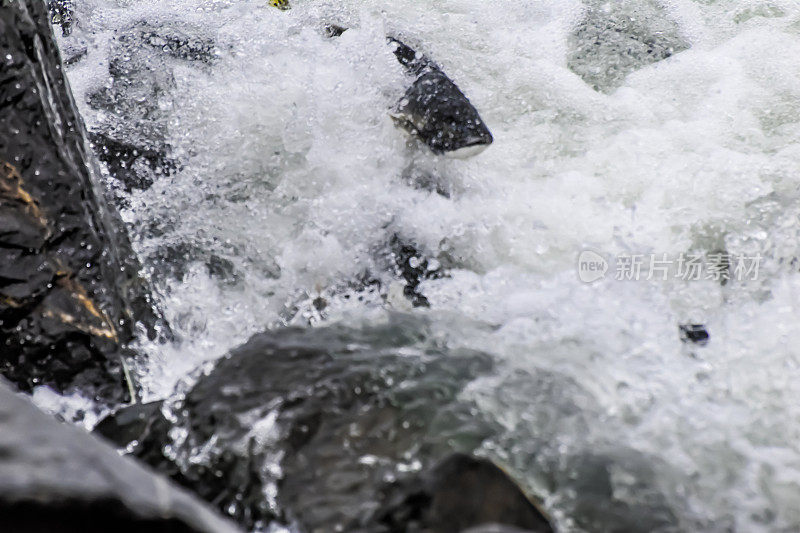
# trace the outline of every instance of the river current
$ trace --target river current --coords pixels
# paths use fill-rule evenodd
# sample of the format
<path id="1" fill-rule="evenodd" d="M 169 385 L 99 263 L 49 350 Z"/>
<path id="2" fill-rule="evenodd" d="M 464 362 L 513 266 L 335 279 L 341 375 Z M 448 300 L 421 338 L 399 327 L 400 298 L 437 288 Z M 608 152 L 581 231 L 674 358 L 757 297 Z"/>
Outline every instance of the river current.
<path id="1" fill-rule="evenodd" d="M 541 476 L 544 466 L 568 457 L 605 457 L 611 495 L 621 503 L 669 508 L 684 531 L 800 531 L 800 4 L 791 0 L 548 0 L 460 1 L 294 0 L 289 11 L 279 11 L 263 0 L 75 0 L 72 33 L 58 37 L 75 97 L 96 143 L 130 151 L 121 171 L 131 179 L 126 184 L 105 172 L 107 188 L 118 203 L 175 339 L 139 342 L 145 357 L 134 368 L 146 400 L 168 397 L 191 372 L 268 327 L 377 324 L 400 312 L 425 324 L 427 343 L 489 352 L 500 370 L 467 386 L 463 394 L 505 429 L 478 451 L 502 462 L 543 500 L 563 531 L 577 530 L 568 513 L 576 494 Z M 385 40 L 394 35 L 435 60 L 473 102 L 496 139 L 482 154 L 462 160 L 433 155 L 394 124 L 388 112 L 409 83 Z M 412 298 L 405 294 L 400 256 L 423 274 Z M 702 324 L 710 336 L 706 344 L 682 340 L 679 325 Z M 693 256 L 705 267 L 697 277 L 685 269 Z M 349 29 L 331 38 L 329 23 Z M 601 269 L 595 278 L 582 258 Z M 54 400 L 40 391 L 41 404 Z"/>

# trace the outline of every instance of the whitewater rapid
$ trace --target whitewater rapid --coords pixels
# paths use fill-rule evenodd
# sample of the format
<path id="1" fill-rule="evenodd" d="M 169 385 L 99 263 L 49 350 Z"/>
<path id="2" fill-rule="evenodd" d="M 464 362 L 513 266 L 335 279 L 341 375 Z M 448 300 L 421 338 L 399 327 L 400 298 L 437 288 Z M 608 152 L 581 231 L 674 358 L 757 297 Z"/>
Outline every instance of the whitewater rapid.
<path id="1" fill-rule="evenodd" d="M 59 38 L 73 91 L 90 130 L 167 147 L 171 165 L 148 189 L 127 191 L 107 175 L 177 340 L 167 343 L 143 341 L 138 377 L 147 399 L 166 397 L 190 371 L 270 326 L 382 322 L 390 311 L 423 314 L 437 343 L 487 351 L 502 364 L 499 375 L 473 382 L 464 393 L 504 424 L 508 433 L 484 444 L 484 453 L 500 459 L 545 501 L 565 532 L 572 527 L 559 503 L 570 498 L 534 475 L 538 460 L 590 449 L 641 455 L 685 530 L 758 532 L 800 530 L 800 272 L 800 4 L 790 0 L 538 1 L 293 0 L 291 11 L 279 11 L 257 0 L 76 0 L 73 34 Z M 496 141 L 474 159 L 456 160 L 433 156 L 395 127 L 387 111 L 408 84 L 385 40 L 394 34 L 434 58 L 476 106 Z M 724 251 L 761 258 L 756 280 L 615 280 L 613 264 L 605 278 L 589 285 L 578 278 L 577 257 L 588 248 L 606 256 Z M 575 54 L 582 19 L 605 14 L 633 19 L 675 48 L 656 63 L 621 67 L 612 52 L 583 62 Z M 447 275 L 423 281 L 418 289 L 431 306 L 412 308 L 387 257 L 394 236 L 440 264 Z M 168 42 L 128 46 L 122 35 L 141 27 L 192 37 L 205 55 L 203 62 L 170 55 Z M 705 347 L 680 342 L 678 324 L 705 324 L 711 336 Z M 635 477 L 623 467 L 611 476 L 615 493 L 639 490 Z M 329 22 L 350 29 L 336 39 L 324 35 Z M 134 65 L 126 77 L 109 75 L 127 64 Z M 534 376 L 549 374 L 547 387 Z"/>

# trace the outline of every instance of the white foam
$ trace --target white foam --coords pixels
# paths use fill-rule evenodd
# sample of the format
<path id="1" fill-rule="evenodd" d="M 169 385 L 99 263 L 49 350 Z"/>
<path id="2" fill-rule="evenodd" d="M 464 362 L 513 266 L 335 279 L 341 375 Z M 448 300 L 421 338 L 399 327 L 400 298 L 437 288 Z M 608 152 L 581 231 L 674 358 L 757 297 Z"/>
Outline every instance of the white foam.
<path id="1" fill-rule="evenodd" d="M 800 168 L 800 5 L 788 0 L 719 2 L 661 1 L 692 48 L 633 73 L 612 94 L 598 94 L 567 68 L 569 34 L 584 10 L 578 1 L 438 2 L 357 0 L 293 1 L 294 10 L 282 13 L 258 1 L 182 0 L 134 2 L 78 1 L 76 37 L 90 42 L 89 56 L 68 71 L 89 125 L 102 125 L 105 118 L 85 104 L 88 92 L 108 82 L 108 57 L 114 30 L 140 20 L 191 25 L 194 32 L 214 39 L 221 55 L 212 67 L 172 62 L 177 86 L 171 93 L 169 140 L 186 167 L 147 191 L 133 194 L 124 217 L 138 229 L 153 221 L 175 219 L 164 235 L 140 234 L 142 255 L 165 243 L 189 239 L 229 258 L 243 275 L 239 284 L 210 279 L 202 265 L 195 265 L 184 280 L 164 286 L 163 304 L 168 318 L 185 342 L 171 346 L 145 346 L 152 356 L 142 378 L 150 396 L 162 396 L 198 362 L 213 358 L 270 324 L 292 322 L 295 305 L 355 279 L 366 270 L 381 271 L 373 252 L 395 232 L 455 266 L 451 277 L 422 284 L 435 326 L 449 343 L 487 350 L 512 367 L 553 369 L 565 373 L 595 395 L 607 419 L 595 421 L 588 437 L 616 441 L 658 456 L 683 475 L 688 514 L 744 532 L 799 529 L 800 467 L 798 340 L 800 277 L 794 265 L 800 228 L 797 205 Z M 436 59 L 470 99 L 494 135 L 494 145 L 473 159 L 451 160 L 410 154 L 404 133 L 394 127 L 386 111 L 403 91 L 403 74 L 383 39 L 387 33 L 397 35 Z M 580 284 L 575 271 L 575 256 L 586 247 L 603 252 L 678 253 L 726 246 L 728 251 L 764 254 L 760 281 L 722 286 L 709 282 Z M 450 199 L 411 187 L 401 176 L 415 157 L 418 166 L 435 169 L 451 191 Z M 677 324 L 685 319 L 705 322 L 712 336 L 709 345 L 693 353 L 678 341 Z M 377 302 L 329 299 L 328 317 L 374 316 Z M 352 28 L 337 39 L 326 40 L 317 29 L 327 20 Z M 558 435 L 565 443 L 585 436 Z M 756 520 L 770 510 L 772 522 Z"/>

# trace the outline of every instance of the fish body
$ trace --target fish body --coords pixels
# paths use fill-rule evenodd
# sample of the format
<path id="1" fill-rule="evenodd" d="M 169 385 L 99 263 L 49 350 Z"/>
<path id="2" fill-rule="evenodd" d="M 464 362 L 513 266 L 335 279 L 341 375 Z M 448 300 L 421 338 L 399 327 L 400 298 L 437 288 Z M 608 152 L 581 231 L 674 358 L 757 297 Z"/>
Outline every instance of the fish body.
<path id="1" fill-rule="evenodd" d="M 394 53 L 398 60 L 415 80 L 394 108 L 392 115 L 396 122 L 408 131 L 422 140 L 434 153 L 460 158 L 473 156 L 481 152 L 493 142 L 493 136 L 470 101 L 449 77 L 431 60 L 394 38 L 389 38 L 390 43 L 394 46 Z"/>

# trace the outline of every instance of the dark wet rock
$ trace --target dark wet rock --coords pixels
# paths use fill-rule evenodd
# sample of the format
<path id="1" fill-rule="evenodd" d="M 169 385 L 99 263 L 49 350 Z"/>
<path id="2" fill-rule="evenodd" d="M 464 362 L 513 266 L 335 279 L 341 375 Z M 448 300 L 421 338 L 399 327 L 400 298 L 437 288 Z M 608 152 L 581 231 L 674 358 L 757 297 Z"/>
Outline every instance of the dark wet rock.
<path id="1" fill-rule="evenodd" d="M 571 36 L 572 51 L 568 59 L 568 67 L 596 90 L 604 92 L 609 92 L 621 85 L 625 77 L 632 72 L 650 64 L 663 60 L 690 47 L 681 35 L 677 25 L 654 0 L 627 0 L 612 2 L 601 0 L 586 0 L 586 17 L 578 25 Z"/>
<path id="2" fill-rule="evenodd" d="M 335 327 L 312 329 L 286 329 L 256 336 L 224 358 L 186 394 L 185 400 L 171 410 L 177 420 L 175 434 L 186 433 L 176 441 L 151 434 L 149 446 L 136 454 L 217 505 L 247 527 L 277 519 L 298 524 L 305 531 L 382 531 L 374 516 L 384 502 L 382 488 L 426 470 L 453 452 L 472 452 L 496 427 L 457 396 L 468 382 L 492 370 L 491 358 L 481 353 L 445 350 L 425 341 L 425 329 L 418 319 L 396 315 L 388 324 L 362 329 Z"/>
<path id="3" fill-rule="evenodd" d="M 96 168 L 85 138 L 85 132 L 61 68 L 61 63 L 44 3 L 31 0 L 0 7 L 0 123 L 0 261 L 0 372 L 26 391 L 39 384 L 48 384 L 60 391 L 73 388 L 109 401 L 120 401 L 128 396 L 120 360 L 126 343 L 133 338 L 134 319 L 141 321 L 154 337 L 158 322 L 144 282 L 137 276 L 139 267 L 117 213 L 107 205 L 103 191 L 96 189 Z"/>
<path id="4" fill-rule="evenodd" d="M 446 274 L 440 264 L 434 259 L 427 257 L 422 253 L 411 243 L 405 241 L 395 234 L 391 241 L 389 249 L 389 257 L 394 268 L 395 275 L 401 277 L 405 283 L 403 290 L 405 295 L 412 303 L 413 307 L 430 306 L 427 298 L 419 292 L 419 285 L 425 280 L 443 278 Z"/>
<path id="5" fill-rule="evenodd" d="M 415 479 L 391 485 L 385 506 L 376 514 L 378 522 L 391 532 L 459 533 L 469 528 L 490 524 L 502 524 L 505 528 L 514 527 L 524 531 L 549 533 L 554 530 L 541 511 L 525 495 L 510 477 L 490 461 L 463 454 L 453 454 L 434 467 L 431 471 L 423 473 Z"/>
<path id="6" fill-rule="evenodd" d="M 215 254 L 210 254 L 206 261 L 205 265 L 210 276 L 220 279 L 227 280 L 234 280 L 238 274 L 233 263 L 227 259 Z"/>
<path id="7" fill-rule="evenodd" d="M 173 279 L 183 281 L 188 272 L 191 265 L 195 263 L 202 263 L 210 276 L 225 282 L 236 283 L 243 275 L 230 259 L 221 256 L 210 252 L 210 247 L 204 246 L 200 243 L 182 241 L 175 243 L 165 244 L 156 249 L 148 258 L 148 262 L 153 278 L 158 280 Z"/>
<path id="8" fill-rule="evenodd" d="M 111 531 L 134 532 L 182 532 L 235 533 L 236 527 L 216 515 L 202 503 L 164 478 L 117 454 L 114 449 L 76 428 L 58 422 L 37 410 L 28 399 L 13 393 L 8 383 L 0 378 L 0 514 L 3 531 L 18 533 L 97 533 Z"/>
<path id="9" fill-rule="evenodd" d="M 127 192 L 134 190 L 147 190 L 159 176 L 170 176 L 179 168 L 179 164 L 168 156 L 169 146 L 165 144 L 158 146 L 136 146 L 125 141 L 112 138 L 107 134 L 95 133 L 90 136 L 99 160 L 105 164 L 111 176 L 120 181 Z"/>
<path id="10" fill-rule="evenodd" d="M 385 324 L 358 329 L 335 326 L 307 329 L 286 329 L 258 335 L 211 367 L 205 369 L 192 389 L 180 388 L 183 400 L 164 408 L 165 416 L 176 423 L 172 426 L 160 420 L 136 431 L 134 454 L 216 505 L 248 528 L 274 520 L 297 525 L 304 532 L 341 530 L 358 532 L 422 531 L 450 520 L 451 512 L 470 520 L 457 527 L 477 527 L 480 520 L 498 520 L 494 503 L 483 508 L 474 501 L 489 501 L 500 490 L 514 511 L 503 512 L 502 524 L 530 530 L 533 508 L 503 473 L 487 462 L 453 454 L 487 453 L 539 494 L 547 494 L 553 509 L 581 530 L 638 533 L 682 531 L 677 513 L 682 477 L 663 461 L 617 442 L 610 442 L 592 435 L 593 420 L 606 415 L 595 398 L 567 376 L 544 370 L 505 372 L 487 355 L 471 351 L 446 349 L 429 331 L 421 317 L 395 315 Z M 454 494 L 461 494 L 464 508 L 446 505 Z M 449 458 L 458 468 L 436 467 Z M 494 486 L 491 497 L 480 494 L 488 486 Z M 468 474 L 474 465 L 480 483 Z"/>
<path id="11" fill-rule="evenodd" d="M 324 31 L 324 35 L 329 38 L 333 38 L 341 36 L 347 29 L 347 28 L 334 24 L 330 23 L 325 25 L 323 29 Z"/>
<path id="12" fill-rule="evenodd" d="M 138 445 L 147 439 L 149 435 L 156 431 L 168 430 L 169 423 L 160 412 L 164 401 L 156 401 L 147 403 L 139 403 L 122 407 L 112 414 L 107 416 L 94 427 L 93 433 L 120 447 L 125 447 L 131 444 Z M 137 449 L 133 449 L 134 454 Z"/>
<path id="13" fill-rule="evenodd" d="M 202 251 L 196 246 L 187 242 L 179 242 L 161 245 L 148 257 L 147 262 L 152 272 L 152 277 L 157 280 L 164 279 L 176 279 L 182 282 L 191 263 L 197 260 L 197 258 Z"/>
<path id="14" fill-rule="evenodd" d="M 447 153 L 456 157 L 474 155 L 493 142 L 493 138 L 477 111 L 468 99 L 435 63 L 398 40 L 390 37 L 390 43 L 398 60 L 415 80 L 395 107 L 392 115 L 400 125 L 419 138 L 436 154 Z"/>
<path id="15" fill-rule="evenodd" d="M 111 50 L 108 71 L 113 83 L 89 94 L 86 100 L 91 108 L 104 111 L 104 117 L 92 133 L 92 140 L 99 158 L 105 163 L 111 176 L 122 183 L 126 191 L 148 189 L 159 177 L 171 175 L 181 167 L 169 142 L 169 109 L 173 103 L 171 95 L 175 88 L 174 68 L 183 61 L 190 61 L 211 64 L 218 58 L 218 51 L 212 40 L 193 35 L 190 28 L 184 28 L 177 24 L 166 23 L 158 28 L 145 23 L 138 23 L 118 31 Z"/>
<path id="16" fill-rule="evenodd" d="M 390 37 L 388 39 L 398 60 L 414 81 L 391 112 L 396 123 L 420 139 L 436 154 L 446 154 L 456 157 L 468 157 L 480 152 L 493 142 L 493 137 L 475 108 L 461 91 L 434 62 L 397 39 Z M 329 38 L 340 37 L 348 28 L 330 23 L 323 27 L 323 34 Z"/>
<path id="17" fill-rule="evenodd" d="M 700 324 L 684 324 L 679 326 L 680 337 L 683 342 L 688 343 L 693 343 L 702 346 L 706 345 L 710 341 L 710 336 L 704 325 Z"/>

